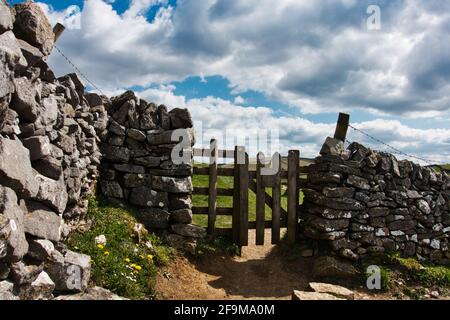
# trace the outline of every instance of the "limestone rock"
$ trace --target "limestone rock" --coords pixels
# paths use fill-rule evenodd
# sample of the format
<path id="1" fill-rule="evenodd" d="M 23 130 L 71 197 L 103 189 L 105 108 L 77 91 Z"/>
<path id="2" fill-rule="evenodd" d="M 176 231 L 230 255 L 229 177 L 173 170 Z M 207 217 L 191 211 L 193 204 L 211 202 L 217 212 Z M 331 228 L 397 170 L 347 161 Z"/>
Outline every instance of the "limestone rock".
<path id="1" fill-rule="evenodd" d="M 164 191 L 174 193 L 191 193 L 193 190 L 192 180 L 191 177 L 179 178 L 165 177 L 157 176 L 152 177 L 152 188 L 156 190 Z"/>
<path id="2" fill-rule="evenodd" d="M 170 221 L 173 223 L 178 224 L 176 223 L 185 224 L 191 224 L 192 222 L 193 215 L 192 210 L 188 209 L 178 209 L 180 210 L 175 210 L 171 212 L 170 217 Z"/>
<path id="3" fill-rule="evenodd" d="M 25 148 L 19 140 L 12 140 L 0 138 L 0 184 L 11 188 L 15 190 L 21 198 L 27 199 L 28 198 L 33 197 L 38 193 L 39 187 L 38 183 L 35 178 L 30 161 L 30 155 L 28 149 Z"/>
<path id="4" fill-rule="evenodd" d="M 13 17 L 12 17 L 10 8 L 4 3 L 0 1 L 0 33 L 10 30 L 13 28 Z"/>
<path id="5" fill-rule="evenodd" d="M 158 192 L 148 187 L 140 187 L 132 189 L 129 201 L 133 204 L 146 207 L 151 207 L 162 208 L 167 207 L 168 201 L 168 196 L 166 192 Z"/>
<path id="6" fill-rule="evenodd" d="M 0 284 L 0 301 L 5 300 L 20 300 L 20 298 L 13 293 L 14 285 L 12 282 L 6 281 L 1 281 Z"/>
<path id="7" fill-rule="evenodd" d="M 327 293 L 309 292 L 294 290 L 292 296 L 292 300 L 342 300 L 346 300 L 336 297 L 333 295 Z"/>
<path id="8" fill-rule="evenodd" d="M 35 178 L 39 185 L 39 189 L 38 194 L 33 198 L 36 200 L 41 202 L 51 208 L 55 210 L 58 214 L 62 214 L 66 207 L 68 200 L 68 195 L 66 186 L 62 177 L 58 180 L 54 180 L 46 177 L 39 174 L 36 174 Z"/>
<path id="9" fill-rule="evenodd" d="M 324 143 L 320 152 L 321 155 L 337 155 L 337 156 L 341 155 L 344 150 L 344 144 L 341 140 L 329 137 L 327 137 L 325 143 Z"/>
<path id="10" fill-rule="evenodd" d="M 175 224 L 171 226 L 173 232 L 180 235 L 188 237 L 197 238 L 202 238 L 206 237 L 206 231 L 204 228 L 197 226 L 193 225 L 179 224 Z"/>
<path id="11" fill-rule="evenodd" d="M 311 282 L 309 285 L 313 291 L 320 293 L 327 293 L 335 296 L 341 298 L 353 300 L 354 298 L 354 292 L 342 286 L 325 283 Z"/>
<path id="12" fill-rule="evenodd" d="M 142 223 L 149 228 L 164 229 L 169 227 L 169 221 L 170 213 L 164 210 L 156 208 L 146 208 L 138 211 L 137 216 L 138 220 Z"/>
<path id="13" fill-rule="evenodd" d="M 48 274 L 43 270 L 34 281 L 29 285 L 22 287 L 20 290 L 19 296 L 24 300 L 47 300 L 52 298 L 52 294 L 55 288 L 55 284 L 50 278 Z"/>
<path id="14" fill-rule="evenodd" d="M 28 64 L 26 60 L 21 51 L 20 46 L 13 32 L 11 31 L 7 31 L 0 35 L 0 57 L 4 57 L 4 60 L 12 70 L 17 69 L 21 69 L 26 68 Z M 7 85 L 13 85 L 12 84 Z"/>
<path id="15" fill-rule="evenodd" d="M 87 289 L 86 292 L 76 294 L 72 295 L 61 295 L 55 298 L 54 300 L 127 300 L 127 299 L 116 295 L 110 291 L 106 289 L 99 287 L 93 287 Z"/>
<path id="16" fill-rule="evenodd" d="M 13 190 L 2 186 L 0 186 L 0 212 L 2 212 L 4 223 L 7 221 L 9 225 L 8 230 L 10 228 L 6 244 L 7 254 L 6 259 L 13 262 L 21 260 L 28 250 L 28 244 L 25 237 L 24 226 L 24 213 L 17 203 L 17 197 Z"/>
<path id="17" fill-rule="evenodd" d="M 47 262 L 45 270 L 55 284 L 55 290 L 63 292 L 81 292 L 87 289 L 88 283 L 90 278 L 91 262 L 91 258 L 86 255 L 73 252 L 74 251 L 67 250 L 64 255 L 58 252 L 53 252 L 51 259 Z"/>
<path id="18" fill-rule="evenodd" d="M 24 228 L 26 233 L 35 237 L 56 242 L 60 240 L 61 233 L 62 217 L 55 213 L 45 206 L 39 203 L 33 202 L 28 202 L 27 205 L 28 213 L 25 214 L 24 219 Z"/>
<path id="19" fill-rule="evenodd" d="M 52 254 L 55 250 L 55 248 L 52 242 L 48 240 L 40 239 L 31 239 L 33 240 L 29 240 L 29 246 L 28 255 L 34 259 L 41 261 L 44 261 L 48 259 Z"/>
<path id="20" fill-rule="evenodd" d="M 23 145 L 30 151 L 30 158 L 32 161 L 42 159 L 42 158 L 50 156 L 52 152 L 52 150 L 49 139 L 47 136 L 36 136 L 25 139 L 22 140 Z"/>
<path id="21" fill-rule="evenodd" d="M 103 194 L 109 197 L 118 198 L 124 198 L 124 195 L 123 190 L 119 183 L 116 181 L 100 180 L 100 186 Z"/>
<path id="22" fill-rule="evenodd" d="M 42 88 L 41 84 L 37 81 L 33 83 L 25 77 L 13 79 L 15 90 L 11 106 L 19 115 L 22 120 L 28 122 L 33 122 L 37 119 L 41 111 L 37 103 L 41 101 L 40 92 Z"/>
<path id="23" fill-rule="evenodd" d="M 172 129 L 188 128 L 192 128 L 193 126 L 193 122 L 190 114 L 188 110 L 187 109 L 173 108 L 169 113 L 170 120 Z"/>
<path id="24" fill-rule="evenodd" d="M 21 261 L 11 265 L 11 274 L 12 278 L 14 281 L 14 283 L 19 285 L 30 284 L 36 280 L 41 272 L 42 272 L 42 268 L 41 266 L 33 265 L 25 265 L 25 263 Z"/>

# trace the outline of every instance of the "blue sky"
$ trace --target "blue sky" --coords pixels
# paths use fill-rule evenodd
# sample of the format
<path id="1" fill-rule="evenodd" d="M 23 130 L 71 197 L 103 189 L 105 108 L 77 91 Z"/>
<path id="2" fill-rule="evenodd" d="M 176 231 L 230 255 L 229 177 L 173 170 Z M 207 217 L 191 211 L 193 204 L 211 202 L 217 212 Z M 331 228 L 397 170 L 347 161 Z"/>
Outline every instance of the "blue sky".
<path id="1" fill-rule="evenodd" d="M 450 162 L 450 8 L 450 3 L 445 1 L 394 0 L 388 1 L 325 0 L 321 1 L 291 0 L 134 0 L 40 0 L 42 6 L 52 23 L 59 21 L 69 26 L 57 44 L 101 90 L 112 95 L 127 89 L 136 90 L 141 97 L 173 107 L 186 107 L 201 124 L 216 135 L 227 128 L 275 128 L 280 131 L 282 152 L 293 147 L 301 148 L 308 157 L 316 155 L 324 138 L 331 134 L 339 111 L 349 112 L 353 124 L 405 151 L 441 161 Z M 371 31 L 366 25 L 371 14 L 366 11 L 372 3 L 380 9 L 380 28 Z M 48 61 L 58 74 L 72 72 L 71 68 L 54 52 Z M 384 148 L 352 131 L 349 137 L 379 149 Z"/>

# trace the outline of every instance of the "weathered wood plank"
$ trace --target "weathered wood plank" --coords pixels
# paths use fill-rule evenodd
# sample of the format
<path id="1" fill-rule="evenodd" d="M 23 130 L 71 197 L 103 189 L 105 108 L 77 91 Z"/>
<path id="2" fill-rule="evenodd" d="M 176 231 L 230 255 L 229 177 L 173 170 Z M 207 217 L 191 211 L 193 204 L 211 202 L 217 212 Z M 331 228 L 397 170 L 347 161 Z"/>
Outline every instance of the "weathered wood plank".
<path id="1" fill-rule="evenodd" d="M 262 183 L 262 179 L 261 170 L 263 166 L 262 159 L 262 153 L 258 153 L 257 158 L 256 185 L 257 183 L 256 190 L 256 245 L 264 245 L 264 241 L 265 225 L 264 223 L 265 219 L 265 197 L 266 193 Z"/>
<path id="2" fill-rule="evenodd" d="M 239 196 L 240 210 L 239 217 L 240 221 L 239 242 L 240 246 L 248 246 L 248 186 L 249 182 L 248 173 L 249 159 L 248 155 L 245 151 L 245 148 L 241 148 L 243 149 L 238 150 L 238 159 L 244 162 L 238 164 L 239 174 Z"/>
<path id="3" fill-rule="evenodd" d="M 234 189 L 221 188 L 217 188 L 217 196 L 233 196 L 234 190 Z M 194 187 L 194 189 L 193 193 L 199 195 L 209 195 L 209 187 Z"/>
<path id="4" fill-rule="evenodd" d="M 350 118 L 349 114 L 343 113 L 339 113 L 339 115 L 338 119 L 334 136 L 335 139 L 338 139 L 342 141 L 345 141 L 349 124 L 349 120 Z"/>
<path id="5" fill-rule="evenodd" d="M 281 168 L 281 156 L 279 153 L 275 155 L 278 159 L 278 163 L 277 174 L 273 176 L 274 178 L 274 186 L 272 189 L 272 196 L 273 200 L 272 207 L 272 244 L 278 244 L 280 241 L 280 229 L 281 207 L 281 176 L 280 172 Z"/>
<path id="6" fill-rule="evenodd" d="M 300 154 L 298 150 L 290 150 L 288 156 L 288 218 L 288 222 L 287 239 L 288 243 L 295 243 L 297 236 L 298 215 L 297 208 L 298 210 L 299 194 L 299 189 L 297 185 L 298 181 L 299 162 Z"/>
<path id="7" fill-rule="evenodd" d="M 240 207 L 241 205 L 239 201 L 239 196 L 240 192 L 239 187 L 239 182 L 240 176 L 239 178 L 238 157 L 238 148 L 236 145 L 234 152 L 234 176 L 233 183 L 234 187 L 233 204 L 232 230 L 232 240 L 235 244 L 239 244 L 239 240 L 240 232 L 239 234 L 240 220 Z"/>
<path id="8" fill-rule="evenodd" d="M 248 225 L 248 229 L 250 230 L 254 230 L 257 229 L 256 225 L 256 221 L 249 221 Z M 271 229 L 272 227 L 272 221 L 270 220 L 266 220 L 268 221 L 264 221 L 264 225 L 265 229 Z M 280 228 L 286 228 L 287 226 L 287 221 L 283 220 L 280 220 Z"/>
<path id="9" fill-rule="evenodd" d="M 233 208 L 225 208 L 219 207 L 221 208 L 216 208 L 216 216 L 232 216 L 233 214 Z M 195 215 L 209 215 L 209 208 L 207 207 L 193 207 L 192 209 L 192 213 Z"/>
<path id="10" fill-rule="evenodd" d="M 208 214 L 208 234 L 215 236 L 216 209 L 217 205 L 217 141 L 213 138 L 210 143 L 210 147 L 211 153 L 210 157 L 209 174 L 209 186 L 208 209 L 209 207 Z"/>

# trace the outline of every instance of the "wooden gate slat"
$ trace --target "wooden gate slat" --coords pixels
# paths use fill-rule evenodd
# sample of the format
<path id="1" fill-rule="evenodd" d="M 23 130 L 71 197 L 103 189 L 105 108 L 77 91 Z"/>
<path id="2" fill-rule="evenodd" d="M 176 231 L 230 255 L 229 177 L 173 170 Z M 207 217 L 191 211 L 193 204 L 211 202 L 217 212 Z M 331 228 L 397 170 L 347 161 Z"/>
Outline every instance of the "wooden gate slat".
<path id="1" fill-rule="evenodd" d="M 233 183 L 234 189 L 233 202 L 233 206 L 232 229 L 232 239 L 234 243 L 239 244 L 239 238 L 240 210 L 241 205 L 239 199 L 240 192 L 239 189 L 240 186 L 239 181 L 240 180 L 238 162 L 238 148 L 236 145 L 234 152 L 234 176 Z"/>
<path id="2" fill-rule="evenodd" d="M 234 192 L 234 189 L 221 188 L 217 188 L 217 196 L 233 196 Z M 193 193 L 199 195 L 209 195 L 209 187 L 194 187 L 194 189 Z"/>
<path id="3" fill-rule="evenodd" d="M 265 193 L 265 203 L 268 207 L 272 208 L 273 206 L 273 199 L 271 195 L 267 193 Z M 256 195 L 257 191 L 257 184 L 254 180 L 250 178 L 249 181 L 249 186 L 248 184 L 249 189 L 253 191 Z M 281 208 L 280 207 L 281 215 L 287 216 L 287 212 L 285 209 Z"/>
<path id="4" fill-rule="evenodd" d="M 262 153 L 258 153 L 257 158 L 257 163 L 256 182 L 257 186 L 256 187 L 256 245 L 264 245 L 265 221 L 265 189 L 263 188 L 261 172 L 263 165 L 261 161 L 262 159 Z"/>
<path id="5" fill-rule="evenodd" d="M 298 210 L 299 194 L 299 189 L 297 185 L 299 173 L 299 161 L 300 155 L 298 150 L 290 150 L 288 156 L 288 222 L 287 239 L 288 243 L 295 243 L 297 236 L 298 215 L 297 208 Z"/>
<path id="6" fill-rule="evenodd" d="M 239 192 L 240 214 L 240 230 L 239 232 L 240 246 L 248 246 L 248 188 L 249 178 L 248 176 L 249 158 L 244 148 L 238 152 L 240 152 L 238 159 L 243 161 L 245 163 L 238 164 L 239 172 Z"/>
<path id="7" fill-rule="evenodd" d="M 210 157 L 209 174 L 209 186 L 208 209 L 209 207 L 208 214 L 208 234 L 215 236 L 216 209 L 217 203 L 216 199 L 217 197 L 217 142 L 215 139 L 211 139 L 210 146 L 211 153 Z"/>
<path id="8" fill-rule="evenodd" d="M 277 173 L 274 177 L 274 185 L 272 189 L 273 204 L 272 207 L 272 244 L 278 244 L 280 241 L 280 229 L 281 207 L 281 176 L 280 172 L 281 168 L 281 157 L 279 153 L 276 155 L 278 158 L 278 167 Z"/>

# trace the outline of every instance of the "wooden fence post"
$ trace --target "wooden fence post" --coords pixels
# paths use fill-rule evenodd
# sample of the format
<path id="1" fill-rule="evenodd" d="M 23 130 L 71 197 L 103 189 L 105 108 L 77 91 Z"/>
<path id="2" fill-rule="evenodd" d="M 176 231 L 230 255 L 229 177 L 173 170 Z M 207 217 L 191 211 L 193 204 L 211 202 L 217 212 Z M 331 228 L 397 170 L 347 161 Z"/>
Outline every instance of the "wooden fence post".
<path id="1" fill-rule="evenodd" d="M 274 178 L 274 185 L 272 189 L 272 196 L 273 200 L 272 207 L 272 244 L 278 244 L 280 241 L 280 229 L 281 207 L 281 155 L 278 153 L 276 157 L 277 161 L 278 161 L 277 172 Z"/>
<path id="2" fill-rule="evenodd" d="M 54 38 L 54 42 L 56 42 L 65 30 L 65 26 L 60 23 L 56 23 L 56 24 L 53 28 Z"/>
<path id="3" fill-rule="evenodd" d="M 256 181 L 257 185 L 256 191 L 256 245 L 264 245 L 265 227 L 265 188 L 263 185 L 263 178 L 261 174 L 261 170 L 263 166 L 262 160 L 264 155 L 260 152 L 257 156 Z"/>
<path id="4" fill-rule="evenodd" d="M 299 189 L 297 183 L 299 175 L 299 159 L 300 155 L 298 150 L 290 150 L 288 156 L 288 208 L 287 237 L 288 243 L 295 243 L 297 236 L 298 214 L 299 193 Z"/>
<path id="5" fill-rule="evenodd" d="M 335 139 L 338 139 L 345 142 L 349 123 L 350 116 L 348 114 L 344 113 L 339 113 L 339 115 L 335 133 L 334 136 Z"/>
<path id="6" fill-rule="evenodd" d="M 217 156 L 217 140 L 211 138 L 210 145 L 210 153 L 209 176 L 209 186 L 208 209 L 208 234 L 215 235 L 216 210 L 217 206 Z"/>
<path id="7" fill-rule="evenodd" d="M 234 154 L 234 168 L 233 166 L 234 171 L 233 186 L 234 186 L 233 191 L 233 205 L 232 228 L 232 240 L 235 244 L 239 244 L 240 240 L 240 209 L 242 204 L 240 202 L 240 184 L 239 182 L 241 178 L 240 176 L 239 159 L 239 147 L 235 145 Z"/>
<path id="8" fill-rule="evenodd" d="M 249 160 L 248 155 L 243 147 L 239 147 L 238 150 L 238 156 L 239 182 L 238 180 L 239 188 L 239 195 L 238 200 L 240 204 L 239 209 L 239 246 L 248 246 L 248 196 L 249 174 Z"/>

